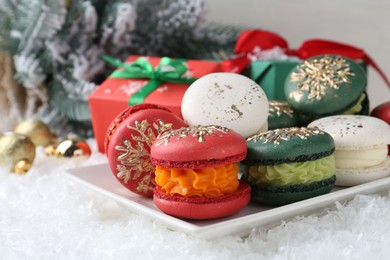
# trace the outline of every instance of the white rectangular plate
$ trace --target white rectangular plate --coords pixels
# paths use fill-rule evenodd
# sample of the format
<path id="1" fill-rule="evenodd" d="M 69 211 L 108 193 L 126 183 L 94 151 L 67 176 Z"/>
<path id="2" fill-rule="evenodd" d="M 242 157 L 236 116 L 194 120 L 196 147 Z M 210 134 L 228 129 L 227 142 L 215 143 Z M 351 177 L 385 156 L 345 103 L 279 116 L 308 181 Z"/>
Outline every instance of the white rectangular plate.
<path id="1" fill-rule="evenodd" d="M 315 212 L 323 212 L 335 205 L 335 201 L 346 201 L 351 199 L 357 194 L 364 194 L 381 193 L 390 188 L 390 177 L 357 186 L 346 188 L 336 188 L 328 194 L 309 199 L 284 206 L 276 207 L 267 207 L 259 204 L 251 203 L 238 213 L 229 217 L 211 220 L 194 221 L 179 219 L 162 213 L 154 204 L 151 198 L 144 197 L 134 194 L 123 187 L 115 178 L 111 172 L 108 163 L 82 167 L 68 170 L 66 175 L 77 182 L 124 205 L 134 212 L 141 214 L 164 224 L 169 228 L 176 231 L 181 231 L 191 235 L 203 238 L 214 238 L 220 236 L 235 234 L 242 235 L 249 234 L 252 229 L 256 227 L 265 227 L 285 221 L 295 216 L 311 214 Z"/>

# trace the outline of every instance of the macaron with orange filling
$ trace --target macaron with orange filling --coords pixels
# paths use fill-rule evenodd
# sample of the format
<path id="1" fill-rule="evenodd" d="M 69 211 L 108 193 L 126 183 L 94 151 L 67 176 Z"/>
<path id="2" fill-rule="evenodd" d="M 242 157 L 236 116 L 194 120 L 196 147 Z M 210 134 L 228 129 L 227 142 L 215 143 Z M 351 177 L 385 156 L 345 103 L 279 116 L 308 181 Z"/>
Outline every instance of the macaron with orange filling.
<path id="1" fill-rule="evenodd" d="M 191 126 L 165 132 L 156 139 L 151 148 L 151 162 L 156 166 L 155 177 L 156 186 L 154 190 L 154 203 L 161 211 L 173 216 L 188 219 L 212 219 L 231 215 L 239 211 L 247 205 L 250 199 L 250 186 L 243 181 L 239 181 L 238 174 L 239 168 L 237 163 L 246 157 L 247 150 L 246 141 L 241 135 L 230 129 L 213 125 L 206 126 Z"/>

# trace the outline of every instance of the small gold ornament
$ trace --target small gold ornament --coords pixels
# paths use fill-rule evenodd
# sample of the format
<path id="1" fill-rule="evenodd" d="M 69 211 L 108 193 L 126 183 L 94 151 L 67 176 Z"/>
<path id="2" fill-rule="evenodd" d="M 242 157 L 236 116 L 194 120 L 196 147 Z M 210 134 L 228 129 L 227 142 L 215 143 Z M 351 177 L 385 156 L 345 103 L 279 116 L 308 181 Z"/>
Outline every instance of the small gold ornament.
<path id="1" fill-rule="evenodd" d="M 7 164 L 11 165 L 10 170 L 15 173 L 24 174 L 30 169 L 35 158 L 36 148 L 34 144 L 27 136 L 12 132 L 7 132 L 0 137 L 0 164 Z"/>
<path id="2" fill-rule="evenodd" d="M 45 147 L 45 152 L 46 156 L 55 156 L 56 154 L 56 145 L 51 144 L 51 145 Z"/>
<path id="3" fill-rule="evenodd" d="M 28 136 L 33 143 L 37 146 L 43 146 L 45 147 L 56 142 L 56 136 L 51 132 L 49 128 L 45 123 L 40 120 L 34 119 L 28 119 L 19 123 L 14 130 L 14 132 Z"/>
<path id="4" fill-rule="evenodd" d="M 32 166 L 32 162 L 28 160 L 24 159 L 17 162 L 13 169 L 13 172 L 18 173 L 16 174 L 22 175 L 26 174 Z"/>
<path id="5" fill-rule="evenodd" d="M 77 139 L 65 139 L 58 144 L 54 150 L 54 146 L 49 146 L 46 150 L 46 154 L 50 155 L 54 155 L 58 157 L 75 158 L 86 158 L 90 156 L 91 154 L 91 150 L 88 144 L 84 141 Z"/>

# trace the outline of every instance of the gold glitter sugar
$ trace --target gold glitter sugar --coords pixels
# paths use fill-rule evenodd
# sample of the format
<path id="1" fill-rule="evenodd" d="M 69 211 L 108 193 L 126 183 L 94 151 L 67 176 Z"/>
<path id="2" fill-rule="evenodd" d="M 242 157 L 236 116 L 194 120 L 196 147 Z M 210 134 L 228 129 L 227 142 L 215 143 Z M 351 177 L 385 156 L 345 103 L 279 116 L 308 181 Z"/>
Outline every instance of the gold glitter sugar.
<path id="1" fill-rule="evenodd" d="M 222 134 L 225 134 L 229 132 L 229 128 L 213 125 L 206 126 L 196 125 L 198 126 L 193 126 L 169 131 L 161 135 L 155 145 L 158 146 L 162 144 L 167 145 L 172 137 L 177 136 L 178 136 L 178 139 L 186 138 L 190 136 L 197 137 L 198 142 L 204 142 L 207 135 L 208 136 L 222 136 Z"/>
<path id="2" fill-rule="evenodd" d="M 350 83 L 350 77 L 351 77 L 356 75 L 352 72 L 348 63 L 344 58 L 326 55 L 321 58 L 313 59 L 309 61 L 307 60 L 297 67 L 297 72 L 293 72 L 290 78 L 292 82 L 298 82 L 297 86 L 302 91 L 309 92 L 308 99 L 312 99 L 321 100 L 325 96 L 327 91 L 329 88 L 338 89 L 340 83 Z"/>
<path id="3" fill-rule="evenodd" d="M 281 116 L 281 115 L 285 114 L 291 118 L 293 117 L 294 110 L 293 112 L 293 110 L 289 105 L 287 101 L 271 100 L 269 100 L 269 115 L 270 115 L 275 112 L 277 116 Z"/>
<path id="4" fill-rule="evenodd" d="M 118 160 L 117 169 L 118 170 L 117 177 L 124 180 L 124 183 L 128 183 L 130 179 L 134 180 L 139 178 L 143 172 L 147 173 L 138 183 L 137 191 L 146 192 L 151 189 L 152 185 L 148 185 L 151 180 L 150 173 L 154 171 L 154 167 L 150 162 L 150 153 L 149 151 L 151 146 L 157 137 L 152 129 L 156 130 L 157 134 L 159 135 L 172 128 L 172 124 L 165 124 L 162 119 L 151 125 L 147 120 L 142 120 L 141 122 L 137 121 L 135 122 L 135 126 L 128 125 L 127 128 L 134 131 L 136 134 L 131 135 L 131 139 L 136 142 L 134 146 L 130 140 L 124 139 L 122 144 L 115 147 L 116 150 L 120 152 L 117 159 Z"/>
<path id="5" fill-rule="evenodd" d="M 289 128 L 283 128 L 271 130 L 249 137 L 246 141 L 248 142 L 251 141 L 257 142 L 261 140 L 265 143 L 270 143 L 272 142 L 277 145 L 282 141 L 287 141 L 295 137 L 297 137 L 303 140 L 307 139 L 307 137 L 313 136 L 315 135 L 324 134 L 319 128 L 315 127 L 310 128 L 302 127 L 291 127 Z"/>

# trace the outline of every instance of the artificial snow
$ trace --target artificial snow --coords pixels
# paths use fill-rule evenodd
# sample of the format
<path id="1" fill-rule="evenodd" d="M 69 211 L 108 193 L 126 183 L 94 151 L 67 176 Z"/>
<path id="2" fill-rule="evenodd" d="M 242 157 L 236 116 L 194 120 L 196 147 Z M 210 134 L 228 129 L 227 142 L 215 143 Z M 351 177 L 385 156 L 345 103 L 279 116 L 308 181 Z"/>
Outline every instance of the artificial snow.
<path id="1" fill-rule="evenodd" d="M 64 171 L 70 168 L 95 164 L 106 161 L 105 155 L 98 153 L 93 140 L 88 140 L 94 152 L 89 159 L 83 160 L 65 158 L 45 157 L 43 149 L 38 148 L 33 168 L 24 177 L 9 173 L 5 166 L 0 167 L 0 259 L 223 259 L 380 259 L 386 259 L 390 253 L 390 195 L 358 195 L 348 203 L 336 203 L 334 209 L 320 215 L 298 216 L 292 220 L 286 221 L 272 228 L 258 227 L 248 237 L 226 236 L 209 240 L 193 237 L 180 232 L 170 231 L 163 225 L 132 212 L 103 195 L 87 189 L 64 176 Z"/>

